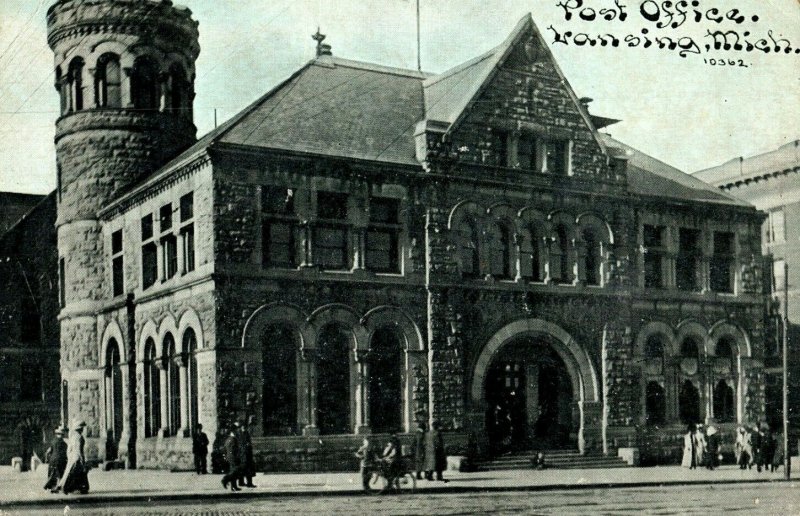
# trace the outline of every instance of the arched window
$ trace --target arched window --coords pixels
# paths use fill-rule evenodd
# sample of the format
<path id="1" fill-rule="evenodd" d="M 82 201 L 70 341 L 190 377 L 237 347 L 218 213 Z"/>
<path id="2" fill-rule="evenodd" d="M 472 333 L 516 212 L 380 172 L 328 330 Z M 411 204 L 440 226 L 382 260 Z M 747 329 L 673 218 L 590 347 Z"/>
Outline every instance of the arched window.
<path id="1" fill-rule="evenodd" d="M 131 79 L 131 92 L 134 108 L 141 110 L 155 110 L 159 109 L 160 101 L 160 96 L 158 80 L 158 70 L 153 60 L 145 56 L 135 59 Z"/>
<path id="2" fill-rule="evenodd" d="M 114 442 L 118 442 L 122 433 L 123 421 L 122 407 L 123 403 L 123 393 L 121 359 L 119 346 L 116 340 L 112 338 L 107 345 L 105 361 L 106 373 L 105 377 L 106 379 L 106 428 L 110 433 L 111 438 Z"/>
<path id="3" fill-rule="evenodd" d="M 193 329 L 189 328 L 184 334 L 183 339 L 183 348 L 187 355 L 187 393 L 189 404 L 189 418 L 186 427 L 193 431 L 195 426 L 199 421 L 199 400 L 197 354 L 197 340 L 196 335 Z"/>
<path id="4" fill-rule="evenodd" d="M 145 344 L 144 365 L 144 406 L 145 412 L 144 417 L 145 433 L 145 437 L 156 437 L 161 427 L 160 400 L 161 400 L 160 379 L 160 371 L 157 364 L 156 344 L 152 338 L 148 338 Z"/>
<path id="5" fill-rule="evenodd" d="M 459 244 L 459 254 L 462 276 L 469 278 L 476 278 L 480 276 L 480 236 L 478 226 L 476 221 L 472 219 L 463 219 L 457 229 Z"/>
<path id="6" fill-rule="evenodd" d="M 543 281 L 542 250 L 542 230 L 532 225 L 525 230 L 521 243 L 520 259 L 521 265 L 521 273 L 522 277 L 530 281 L 539 282 Z"/>
<path id="7" fill-rule="evenodd" d="M 715 350 L 714 354 L 716 357 L 733 359 L 734 355 L 734 351 L 736 344 L 730 337 L 723 337 L 718 340 L 715 346 Z"/>
<path id="8" fill-rule="evenodd" d="M 646 421 L 647 425 L 659 425 L 664 423 L 666 419 L 666 395 L 665 390 L 657 381 L 649 381 L 646 387 Z"/>
<path id="9" fill-rule="evenodd" d="M 647 339 L 644 350 L 644 355 L 647 362 L 647 366 L 649 374 L 663 374 L 664 370 L 664 357 L 665 359 L 663 337 L 659 335 L 650 335 Z"/>
<path id="10" fill-rule="evenodd" d="M 691 380 L 685 380 L 681 387 L 679 395 L 679 415 L 681 422 L 685 424 L 700 422 L 700 393 Z"/>
<path id="11" fill-rule="evenodd" d="M 500 222 L 491 223 L 488 242 L 489 246 L 490 273 L 496 278 L 507 279 L 511 277 L 511 250 L 512 240 L 511 231 L 508 224 Z"/>
<path id="12" fill-rule="evenodd" d="M 166 418 L 167 426 L 170 435 L 176 435 L 181 426 L 180 402 L 181 396 L 179 374 L 179 367 L 177 363 L 177 358 L 175 342 L 173 336 L 168 332 L 164 339 L 163 346 L 163 354 L 167 378 L 167 411 Z"/>
<path id="13" fill-rule="evenodd" d="M 121 107 L 121 71 L 119 57 L 113 54 L 104 54 L 98 61 L 97 67 L 95 71 L 95 96 L 97 106 L 103 108 L 109 107 L 116 108 Z"/>
<path id="14" fill-rule="evenodd" d="M 262 392 L 263 406 L 262 410 L 263 436 L 279 436 L 296 435 L 299 431 L 297 417 L 297 355 L 300 345 L 299 333 L 290 326 L 278 324 L 267 326 L 262 336 Z"/>
<path id="15" fill-rule="evenodd" d="M 170 67 L 169 76 L 170 90 L 169 105 L 170 109 L 176 112 L 186 109 L 189 104 L 189 90 L 185 72 L 179 65 L 174 64 Z"/>
<path id="16" fill-rule="evenodd" d="M 551 247 L 550 256 L 550 272 L 551 280 L 556 283 L 569 283 L 571 279 L 569 254 L 570 246 L 567 229 L 563 224 L 559 224 L 555 229 L 554 236 Z"/>
<path id="17" fill-rule="evenodd" d="M 68 109 L 73 112 L 82 110 L 84 107 L 83 72 L 85 64 L 83 58 L 77 57 L 70 62 L 67 80 L 69 87 L 69 105 Z"/>
<path id="18" fill-rule="evenodd" d="M 681 358 L 689 358 L 698 359 L 700 346 L 696 339 L 692 337 L 688 337 L 682 341 L 681 346 Z"/>
<path id="19" fill-rule="evenodd" d="M 731 422 L 735 421 L 735 414 L 734 389 L 723 379 L 717 383 L 714 389 L 713 398 L 714 415 L 717 420 L 722 423 Z"/>
<path id="20" fill-rule="evenodd" d="M 393 433 L 401 431 L 403 422 L 402 413 L 404 396 L 402 392 L 404 361 L 402 342 L 396 331 L 390 328 L 381 328 L 374 333 L 371 341 L 369 391 L 369 409 L 372 431 L 376 433 Z"/>
<path id="21" fill-rule="evenodd" d="M 322 329 L 319 336 L 318 343 L 317 378 L 317 421 L 320 434 L 339 434 L 350 433 L 351 422 L 350 403 L 351 405 L 350 376 L 351 350 L 354 346 L 351 332 L 343 326 L 336 324 L 331 324 Z"/>
<path id="22" fill-rule="evenodd" d="M 67 113 L 69 108 L 69 97 L 68 93 L 69 85 L 65 84 L 63 73 L 61 67 L 57 66 L 55 70 L 55 82 L 56 88 L 59 94 L 60 102 L 60 113 L 63 115 Z"/>
<path id="23" fill-rule="evenodd" d="M 601 242 L 597 237 L 596 232 L 592 229 L 584 229 L 582 233 L 583 242 L 585 247 L 584 252 L 584 261 L 583 265 L 586 284 L 592 286 L 600 286 L 602 282 L 601 272 L 602 256 Z"/>

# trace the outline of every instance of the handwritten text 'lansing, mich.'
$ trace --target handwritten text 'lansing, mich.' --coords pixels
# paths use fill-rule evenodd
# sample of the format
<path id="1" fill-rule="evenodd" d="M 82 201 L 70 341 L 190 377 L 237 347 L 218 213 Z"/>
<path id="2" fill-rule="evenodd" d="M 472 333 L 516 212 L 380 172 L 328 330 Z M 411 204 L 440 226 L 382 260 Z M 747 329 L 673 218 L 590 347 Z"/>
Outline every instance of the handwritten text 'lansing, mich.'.
<path id="1" fill-rule="evenodd" d="M 731 52 L 756 52 L 780 54 L 800 54 L 800 48 L 795 48 L 790 41 L 768 29 L 765 37 L 754 35 L 751 30 L 760 20 L 759 15 L 746 13 L 737 8 L 730 8 L 730 3 L 726 0 L 727 8 L 703 6 L 699 0 L 664 1 L 646 0 L 638 3 L 632 16 L 641 17 L 650 27 L 642 27 L 638 34 L 617 35 L 604 31 L 593 33 L 564 30 L 549 26 L 554 38 L 553 43 L 576 46 L 623 47 L 636 47 L 675 51 L 682 57 L 692 54 L 724 51 Z M 628 6 L 622 4 L 621 0 L 599 0 L 594 3 L 606 5 L 591 5 L 583 0 L 559 0 L 556 5 L 563 11 L 565 21 L 580 20 L 605 24 L 609 22 L 623 23 L 629 19 Z M 679 31 L 693 25 L 702 25 L 706 33 L 699 39 Z"/>

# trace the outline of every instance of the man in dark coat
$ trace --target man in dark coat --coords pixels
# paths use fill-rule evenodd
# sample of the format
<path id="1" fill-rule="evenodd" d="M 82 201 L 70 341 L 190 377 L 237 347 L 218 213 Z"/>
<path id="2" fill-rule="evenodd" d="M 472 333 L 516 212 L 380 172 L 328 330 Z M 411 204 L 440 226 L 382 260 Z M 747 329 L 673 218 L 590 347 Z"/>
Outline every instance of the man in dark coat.
<path id="1" fill-rule="evenodd" d="M 198 475 L 207 474 L 207 460 L 209 440 L 206 434 L 202 430 L 202 424 L 197 423 L 193 437 L 193 450 L 195 470 Z"/>
<path id="2" fill-rule="evenodd" d="M 242 490 L 237 486 L 238 481 L 241 476 L 240 447 L 236 429 L 233 428 L 226 439 L 224 446 L 225 455 L 228 465 L 228 473 L 222 477 L 222 484 L 225 489 L 230 483 L 232 491 L 238 491 Z"/>
<path id="3" fill-rule="evenodd" d="M 55 431 L 55 437 L 52 442 L 45 455 L 45 460 L 48 464 L 48 478 L 47 482 L 44 486 L 44 490 L 52 490 L 57 486 L 66 469 L 68 459 L 67 456 L 67 444 L 64 438 L 64 432 L 65 430 L 63 426 L 59 426 Z"/>
<path id="4" fill-rule="evenodd" d="M 422 479 L 422 475 L 425 470 L 425 442 L 426 426 L 424 422 L 419 422 L 415 435 L 414 462 L 416 473 L 416 479 Z"/>
<path id="5" fill-rule="evenodd" d="M 252 439 L 248 429 L 249 425 L 249 421 L 240 423 L 239 428 L 239 437 L 241 473 L 240 485 L 250 488 L 257 487 L 253 483 L 253 478 L 255 474 L 255 466 L 253 454 Z"/>
<path id="6" fill-rule="evenodd" d="M 446 467 L 446 458 L 443 439 L 438 423 L 434 422 L 430 431 L 426 433 L 425 446 L 425 458 L 426 480 L 433 480 L 433 472 L 436 471 L 436 480 L 447 482 L 443 477 L 443 472 Z"/>
<path id="7" fill-rule="evenodd" d="M 760 425 L 756 424 L 753 428 L 751 434 L 753 457 L 753 461 L 757 467 L 757 471 L 760 472 L 762 467 L 762 462 L 763 452 L 762 448 L 763 442 L 763 435 L 761 432 Z"/>
<path id="8" fill-rule="evenodd" d="M 720 436 L 717 428 L 713 425 L 709 425 L 707 432 L 707 450 L 708 458 L 706 464 L 706 469 L 712 470 L 719 465 L 718 457 L 720 445 Z"/>

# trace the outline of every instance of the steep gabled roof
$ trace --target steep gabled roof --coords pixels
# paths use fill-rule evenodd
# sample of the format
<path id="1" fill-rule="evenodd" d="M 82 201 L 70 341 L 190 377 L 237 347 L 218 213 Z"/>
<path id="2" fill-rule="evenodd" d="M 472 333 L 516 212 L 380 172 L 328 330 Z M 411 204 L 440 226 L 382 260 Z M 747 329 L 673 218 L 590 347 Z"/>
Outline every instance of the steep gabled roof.
<path id="1" fill-rule="evenodd" d="M 44 195 L 30 194 L 11 192 L 0 192 L 0 236 L 12 227 L 27 213 L 31 210 L 47 196 Z"/>
<path id="2" fill-rule="evenodd" d="M 744 207 L 752 207 L 752 205 L 725 193 L 717 188 L 702 181 L 684 172 L 617 140 L 606 134 L 601 134 L 608 147 L 620 149 L 628 158 L 628 188 L 631 194 L 656 197 L 681 201 L 701 202 Z"/>
<path id="3" fill-rule="evenodd" d="M 529 35 L 535 38 L 537 44 L 558 75 L 564 88 L 600 147 L 604 150 L 604 144 L 586 107 L 581 103 L 561 69 L 529 13 L 521 18 L 511 33 L 501 45 L 478 57 L 441 74 L 429 78 L 424 81 L 426 109 L 426 120 L 449 123 L 448 134 L 456 130 L 469 113 L 471 105 L 478 101 L 481 94 L 491 83 L 513 51 Z"/>

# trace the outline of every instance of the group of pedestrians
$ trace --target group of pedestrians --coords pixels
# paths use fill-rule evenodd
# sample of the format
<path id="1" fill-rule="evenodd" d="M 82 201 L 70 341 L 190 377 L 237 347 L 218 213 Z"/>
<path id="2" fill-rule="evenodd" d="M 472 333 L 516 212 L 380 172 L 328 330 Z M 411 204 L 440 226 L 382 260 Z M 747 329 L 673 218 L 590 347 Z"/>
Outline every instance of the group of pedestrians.
<path id="1" fill-rule="evenodd" d="M 225 489 L 230 485 L 231 491 L 240 491 L 242 487 L 255 488 L 253 481 L 256 472 L 253 453 L 252 439 L 248 427 L 250 422 L 240 421 L 235 421 L 224 443 L 225 458 L 227 463 L 227 472 L 222 479 L 222 484 Z"/>
<path id="2" fill-rule="evenodd" d="M 773 434 L 766 423 L 754 425 L 750 428 L 743 426 L 738 427 L 734 448 L 736 463 L 742 469 L 748 469 L 755 465 L 759 473 L 762 469 L 774 471 L 783 463 L 783 440 L 781 434 Z M 694 469 L 702 467 L 712 470 L 719 466 L 722 460 L 721 447 L 721 439 L 719 429 L 711 423 L 706 428 L 701 424 L 689 424 L 684 439 L 683 455 L 681 465 L 690 469 Z"/>
<path id="3" fill-rule="evenodd" d="M 737 430 L 735 449 L 737 463 L 741 469 L 750 469 L 755 465 L 758 472 L 762 470 L 774 472 L 784 463 L 784 442 L 782 433 L 772 433 L 767 423 L 750 427 L 740 426 Z"/>
<path id="4" fill-rule="evenodd" d="M 55 436 L 45 455 L 45 459 L 48 464 L 48 479 L 43 488 L 54 493 L 62 492 L 66 494 L 77 492 L 85 495 L 89 490 L 88 474 L 89 468 L 86 462 L 84 453 L 85 441 L 83 434 L 86 423 L 76 419 L 70 431 L 62 425 L 55 430 Z M 65 442 L 65 435 L 70 432 L 69 440 Z"/>

